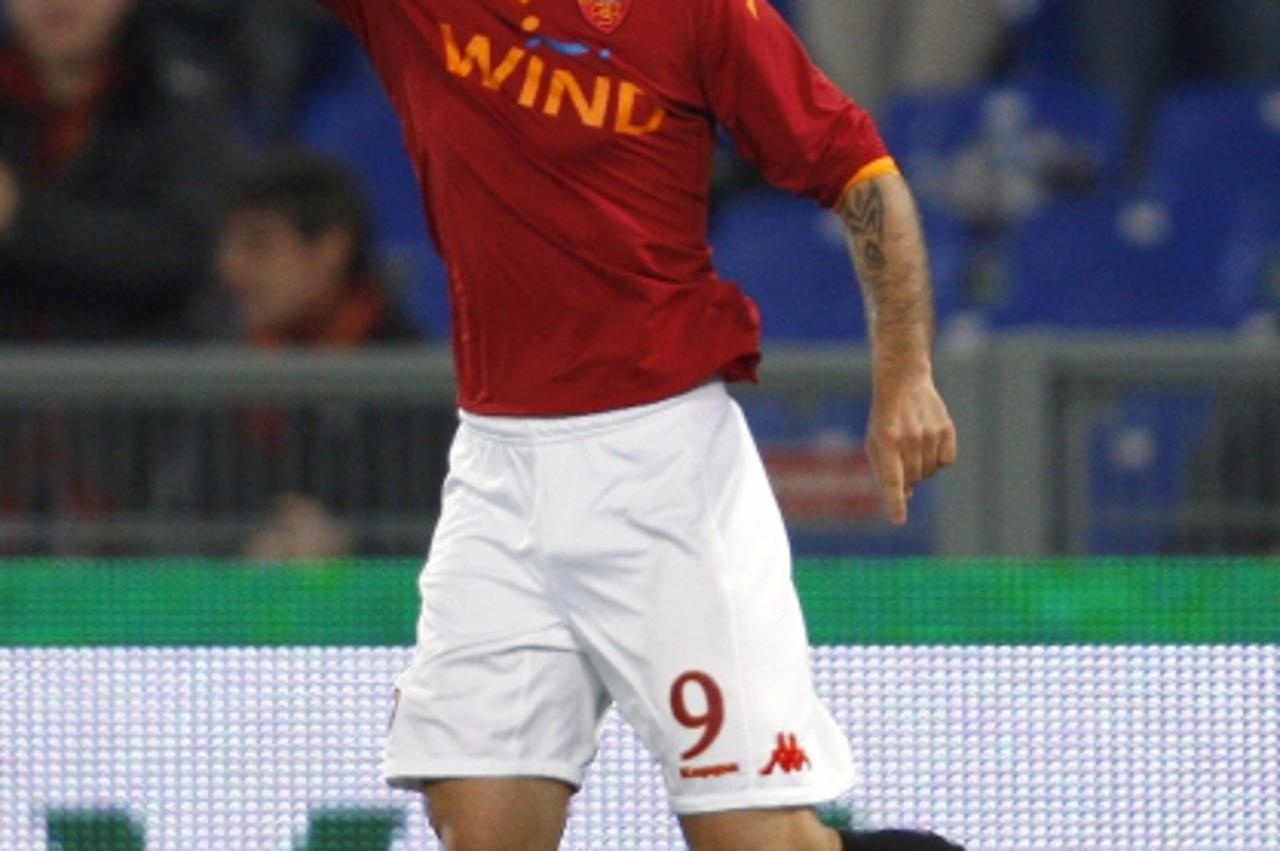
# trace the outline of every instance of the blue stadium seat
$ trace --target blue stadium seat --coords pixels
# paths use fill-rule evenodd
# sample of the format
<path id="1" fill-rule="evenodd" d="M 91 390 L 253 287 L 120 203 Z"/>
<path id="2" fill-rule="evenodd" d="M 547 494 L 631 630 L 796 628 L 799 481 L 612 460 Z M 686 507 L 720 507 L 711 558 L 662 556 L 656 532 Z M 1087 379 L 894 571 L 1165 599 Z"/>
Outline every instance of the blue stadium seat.
<path id="1" fill-rule="evenodd" d="M 1112 186 L 1122 179 L 1125 133 L 1124 112 L 1118 100 L 1100 90 L 1065 79 L 1031 79 L 1015 83 L 952 91 L 923 91 L 904 96 L 894 103 L 884 126 L 886 138 L 925 207 L 949 212 L 961 236 L 957 260 L 955 293 L 970 317 L 985 323 L 988 313 L 1006 297 L 1010 231 L 1053 199 L 1089 195 L 1097 185 Z"/>
<path id="2" fill-rule="evenodd" d="M 943 327 L 966 307 L 965 279 L 970 248 L 968 237 L 962 225 L 946 212 L 927 204 L 920 204 L 920 210 L 928 251 L 935 307 L 939 327 Z"/>
<path id="3" fill-rule="evenodd" d="M 1220 239 L 1206 239 L 1198 220 L 1186 216 L 1176 207 L 1151 198 L 1113 195 L 1057 203 L 1021 227 L 1012 248 L 1005 300 L 991 312 L 995 326 L 1041 325 L 1074 329 L 1107 328 L 1229 328 L 1243 319 L 1213 286 L 1214 270 L 1220 251 Z"/>
<path id="4" fill-rule="evenodd" d="M 450 326 L 446 280 L 442 262 L 430 242 L 417 181 L 404 148 L 400 124 L 368 62 L 361 62 L 348 74 L 311 93 L 300 115 L 300 137 L 307 146 L 332 154 L 349 164 L 360 176 L 371 199 L 375 217 L 375 232 L 382 260 L 395 283 L 401 284 L 403 298 L 414 320 L 432 337 L 447 336 Z"/>
<path id="5" fill-rule="evenodd" d="M 883 128 L 886 140 L 901 165 L 927 195 L 948 161 L 980 136 L 990 111 L 1008 106 L 1025 111 L 1028 127 L 1049 129 L 1067 140 L 1090 147 L 1105 178 L 1117 179 L 1121 171 L 1125 133 L 1125 115 L 1118 100 L 1095 88 L 1064 80 L 1029 80 L 1024 82 L 953 91 L 922 91 L 901 96 L 892 104 Z"/>
<path id="6" fill-rule="evenodd" d="M 761 309 L 766 341 L 864 340 L 866 335 L 861 299 L 845 242 L 843 226 L 838 217 L 806 200 L 767 189 L 743 192 L 726 200 L 714 219 L 711 237 L 718 274 L 743 286 Z M 940 318 L 950 315 L 959 304 L 959 285 L 963 261 L 963 235 L 957 225 L 940 212 L 923 211 L 932 262 L 936 302 Z"/>
<path id="7" fill-rule="evenodd" d="M 1152 196 L 1111 196 L 1057 204 L 1026 224 L 1015 238 L 1001 298 L 990 317 L 996 327 L 1043 325 L 1077 329 L 1106 328 L 1236 329 L 1260 317 L 1280 317 L 1280 192 L 1237 195 L 1218 193 L 1194 196 L 1179 192 L 1171 202 Z"/>
<path id="8" fill-rule="evenodd" d="M 1280 194 L 1280 83 L 1269 85 L 1202 85 L 1180 89 L 1169 96 L 1158 111 L 1149 157 L 1149 189 L 1171 199 L 1201 198 L 1214 196 Z"/>
<path id="9" fill-rule="evenodd" d="M 829 339 L 861 339 L 865 337 L 861 298 L 856 287 L 839 217 L 805 200 L 767 189 L 742 192 L 726 200 L 714 219 L 711 237 L 718 274 L 741 285 L 760 307 L 766 342 Z"/>

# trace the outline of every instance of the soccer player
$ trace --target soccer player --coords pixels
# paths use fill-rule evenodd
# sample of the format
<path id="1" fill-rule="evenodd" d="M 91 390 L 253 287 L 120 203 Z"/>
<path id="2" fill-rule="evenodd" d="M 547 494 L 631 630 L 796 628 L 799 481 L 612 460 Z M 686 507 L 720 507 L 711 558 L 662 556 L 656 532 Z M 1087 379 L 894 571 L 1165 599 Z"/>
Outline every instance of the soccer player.
<path id="1" fill-rule="evenodd" d="M 694 851 L 955 848 L 937 836 L 909 833 L 842 835 L 821 825 L 810 806 L 841 795 L 854 779 L 849 745 L 813 692 L 804 624 L 791 578 L 788 542 L 756 449 L 725 383 L 756 377 L 761 318 L 740 289 L 716 276 L 706 242 L 708 181 L 717 122 L 770 181 L 834 209 L 843 217 L 869 308 L 875 384 L 868 445 L 893 522 L 905 523 L 912 487 L 956 459 L 956 433 L 931 375 L 932 308 L 925 254 L 913 200 L 870 119 L 823 77 L 767 0 L 323 0 L 349 24 L 367 49 L 405 126 L 406 143 L 423 187 L 434 239 L 448 264 L 462 420 L 451 454 L 442 514 L 420 582 L 422 607 L 416 655 L 401 679 L 382 770 L 389 783 L 425 791 L 429 816 L 448 851 L 545 851 L 558 847 L 569 800 L 595 750 L 598 721 L 612 700 L 663 765 L 672 804 Z"/>

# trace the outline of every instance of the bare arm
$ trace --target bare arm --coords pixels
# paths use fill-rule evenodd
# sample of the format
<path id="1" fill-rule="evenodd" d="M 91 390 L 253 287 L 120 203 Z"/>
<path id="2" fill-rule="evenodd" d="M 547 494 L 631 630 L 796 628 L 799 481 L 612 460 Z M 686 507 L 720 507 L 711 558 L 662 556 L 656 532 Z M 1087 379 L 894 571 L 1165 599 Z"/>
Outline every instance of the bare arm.
<path id="1" fill-rule="evenodd" d="M 905 181 L 898 175 L 884 175 L 856 185 L 848 192 L 842 212 L 852 257 L 863 291 L 872 349 L 874 392 L 866 445 L 894 523 L 904 523 L 913 486 L 956 460 L 956 432 L 945 406 L 934 385 L 932 371 L 933 306 L 926 253 L 917 211 Z"/>

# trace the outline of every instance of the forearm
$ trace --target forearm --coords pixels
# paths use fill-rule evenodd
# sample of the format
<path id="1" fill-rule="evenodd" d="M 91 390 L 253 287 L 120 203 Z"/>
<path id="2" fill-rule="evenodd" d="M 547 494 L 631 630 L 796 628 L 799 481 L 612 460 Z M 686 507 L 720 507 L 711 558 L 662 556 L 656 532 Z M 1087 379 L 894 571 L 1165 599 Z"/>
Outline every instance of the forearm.
<path id="1" fill-rule="evenodd" d="M 877 387 L 906 380 L 931 377 L 931 351 L 934 328 L 933 304 L 926 251 L 917 209 L 905 181 L 899 175 L 884 175 L 858 184 L 849 191 L 842 213 L 846 228 L 848 244 L 863 294 L 872 349 L 873 373 Z"/>
<path id="2" fill-rule="evenodd" d="M 898 525 L 907 521 L 907 504 L 915 485 L 957 460 L 956 430 L 932 380 L 931 353 L 934 314 L 926 253 L 918 214 L 905 180 L 892 173 L 859 183 L 849 190 L 842 213 L 848 232 L 848 242 L 863 291 L 872 347 L 874 394 L 868 427 L 867 450 L 887 502 L 890 518 Z"/>

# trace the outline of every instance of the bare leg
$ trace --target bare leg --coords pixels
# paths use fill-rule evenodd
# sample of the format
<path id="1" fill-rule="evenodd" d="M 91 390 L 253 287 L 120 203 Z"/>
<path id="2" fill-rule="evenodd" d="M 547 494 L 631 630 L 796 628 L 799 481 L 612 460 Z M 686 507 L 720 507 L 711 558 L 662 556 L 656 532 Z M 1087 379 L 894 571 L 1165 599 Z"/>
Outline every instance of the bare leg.
<path id="1" fill-rule="evenodd" d="M 484 778 L 433 781 L 424 786 L 428 817 L 446 851 L 556 851 L 565 825 L 568 804 L 573 788 L 561 781 L 542 778 Z"/>
<path id="2" fill-rule="evenodd" d="M 840 839 L 835 831 L 823 825 L 810 808 L 779 808 L 773 809 L 741 810 L 681 817 L 681 824 L 692 851 L 800 851 L 841 851 Z"/>
<path id="3" fill-rule="evenodd" d="M 839 834 L 821 823 L 814 812 L 807 808 L 782 808 L 778 809 L 746 810 L 683 817 L 681 821 L 686 837 L 693 851 L 841 851 L 851 848 L 861 851 L 965 851 L 962 847 L 932 833 L 904 830 L 890 830 Z"/>

